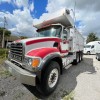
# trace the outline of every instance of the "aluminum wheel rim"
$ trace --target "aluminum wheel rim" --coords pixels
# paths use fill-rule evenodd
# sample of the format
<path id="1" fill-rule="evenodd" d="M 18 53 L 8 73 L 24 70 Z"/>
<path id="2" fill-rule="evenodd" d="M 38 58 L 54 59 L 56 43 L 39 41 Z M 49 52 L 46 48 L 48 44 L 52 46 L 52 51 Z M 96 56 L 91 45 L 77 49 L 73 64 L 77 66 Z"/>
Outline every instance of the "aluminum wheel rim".
<path id="1" fill-rule="evenodd" d="M 58 80 L 58 76 L 59 74 L 58 69 L 53 69 L 50 74 L 48 80 L 48 84 L 50 88 L 53 88 L 56 84 Z"/>
<path id="2" fill-rule="evenodd" d="M 77 58 L 77 62 L 79 62 L 79 55 Z"/>
<path id="3" fill-rule="evenodd" d="M 97 55 L 97 59 L 98 61 L 98 57 Z"/>

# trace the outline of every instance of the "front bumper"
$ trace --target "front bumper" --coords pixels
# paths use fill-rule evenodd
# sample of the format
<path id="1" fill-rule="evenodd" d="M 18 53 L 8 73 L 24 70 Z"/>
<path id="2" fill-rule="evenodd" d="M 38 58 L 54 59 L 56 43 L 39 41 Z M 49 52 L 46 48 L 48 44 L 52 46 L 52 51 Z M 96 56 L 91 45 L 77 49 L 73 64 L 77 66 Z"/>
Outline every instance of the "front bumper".
<path id="1" fill-rule="evenodd" d="M 14 76 L 18 79 L 21 83 L 29 85 L 36 86 L 36 75 L 25 70 L 17 66 L 11 62 L 7 60 L 6 60 L 4 64 L 4 67 Z"/>

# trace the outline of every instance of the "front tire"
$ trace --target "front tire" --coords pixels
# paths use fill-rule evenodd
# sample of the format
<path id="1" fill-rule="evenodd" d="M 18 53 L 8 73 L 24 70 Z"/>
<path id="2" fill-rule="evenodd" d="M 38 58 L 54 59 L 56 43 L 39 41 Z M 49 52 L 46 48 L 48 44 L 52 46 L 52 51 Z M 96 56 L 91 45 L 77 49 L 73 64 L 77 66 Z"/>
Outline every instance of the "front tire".
<path id="1" fill-rule="evenodd" d="M 87 53 L 87 55 L 90 55 L 91 54 L 89 50 Z"/>
<path id="2" fill-rule="evenodd" d="M 41 87 L 44 94 L 44 95 L 48 96 L 49 95 L 54 91 L 57 86 L 59 80 L 60 72 L 60 67 L 58 63 L 54 61 L 51 61 L 49 65 L 46 69 L 42 77 L 42 82 Z"/>
<path id="3" fill-rule="evenodd" d="M 98 55 L 96 53 L 96 58 L 99 62 L 100 60 L 100 59 Z"/>

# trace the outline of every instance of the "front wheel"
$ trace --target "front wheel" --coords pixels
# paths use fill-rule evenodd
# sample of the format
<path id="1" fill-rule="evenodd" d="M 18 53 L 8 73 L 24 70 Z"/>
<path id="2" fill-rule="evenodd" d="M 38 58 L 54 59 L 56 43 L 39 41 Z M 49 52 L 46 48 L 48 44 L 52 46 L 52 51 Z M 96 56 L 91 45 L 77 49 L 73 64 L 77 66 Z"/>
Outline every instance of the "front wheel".
<path id="1" fill-rule="evenodd" d="M 89 50 L 87 53 L 87 55 L 90 55 L 91 54 Z"/>
<path id="2" fill-rule="evenodd" d="M 48 95 L 52 93 L 55 89 L 57 86 L 59 80 L 60 72 L 60 67 L 58 63 L 54 61 L 51 61 L 49 65 L 49 67 L 48 65 L 42 77 L 42 85 L 41 83 L 42 90 L 44 94 L 44 95 Z"/>
<path id="3" fill-rule="evenodd" d="M 96 58 L 99 62 L 100 61 L 100 57 L 96 54 Z"/>

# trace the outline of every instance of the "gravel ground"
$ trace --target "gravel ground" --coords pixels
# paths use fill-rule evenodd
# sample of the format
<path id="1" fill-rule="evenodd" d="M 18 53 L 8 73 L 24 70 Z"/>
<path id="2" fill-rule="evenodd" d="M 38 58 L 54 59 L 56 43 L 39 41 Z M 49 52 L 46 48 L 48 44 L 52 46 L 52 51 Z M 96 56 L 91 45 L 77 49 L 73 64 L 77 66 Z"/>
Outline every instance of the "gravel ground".
<path id="1" fill-rule="evenodd" d="M 48 97 L 42 100 L 61 100 L 62 98 L 72 92 L 73 98 L 72 100 L 100 100 L 100 61 L 98 61 L 95 59 L 95 55 L 84 55 L 84 60 L 76 66 L 73 66 L 68 69 L 69 70 L 64 70 L 64 71 L 63 75 L 61 75 L 59 83 L 57 89 Z M 37 94 L 35 90 L 35 88 L 29 87 L 30 89 L 30 91 L 24 86 L 17 81 L 15 77 L 12 76 L 8 73 L 6 71 L 2 72 L 2 70 L 4 70 L 3 66 L 1 64 L 0 69 L 0 100 L 40 100 L 35 95 Z M 38 96 L 40 96 L 39 93 Z M 68 99 L 63 99 L 66 100 Z M 34 93 L 31 93 L 32 92 Z"/>

